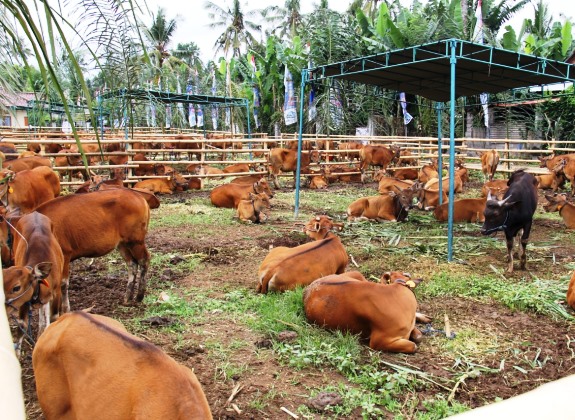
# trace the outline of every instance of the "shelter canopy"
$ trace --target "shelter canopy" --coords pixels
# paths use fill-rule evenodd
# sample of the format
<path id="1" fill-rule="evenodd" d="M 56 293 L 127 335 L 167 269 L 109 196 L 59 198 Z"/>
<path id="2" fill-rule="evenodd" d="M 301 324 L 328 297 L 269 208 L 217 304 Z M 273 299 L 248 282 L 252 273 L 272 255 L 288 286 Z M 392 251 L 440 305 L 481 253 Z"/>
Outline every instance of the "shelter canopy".
<path id="1" fill-rule="evenodd" d="M 450 98 L 452 44 L 456 42 L 456 68 L 455 91 L 456 98 L 486 93 L 496 93 L 516 88 L 570 81 L 575 82 L 575 66 L 567 63 L 519 53 L 461 40 L 449 39 L 412 47 L 381 53 L 317 67 L 310 70 L 309 81 L 313 82 L 328 78 L 346 80 L 364 84 L 374 85 L 382 88 L 409 93 L 440 102 L 448 102 Z"/>
<path id="2" fill-rule="evenodd" d="M 234 106 L 245 106 L 247 100 L 243 98 L 228 97 L 194 94 L 167 92 L 155 90 L 133 89 L 121 89 L 103 93 L 100 97 L 103 99 L 107 99 L 123 97 L 128 99 L 143 100 L 153 100 L 157 102 L 168 103 L 181 103 L 204 104 L 212 104 Z"/>

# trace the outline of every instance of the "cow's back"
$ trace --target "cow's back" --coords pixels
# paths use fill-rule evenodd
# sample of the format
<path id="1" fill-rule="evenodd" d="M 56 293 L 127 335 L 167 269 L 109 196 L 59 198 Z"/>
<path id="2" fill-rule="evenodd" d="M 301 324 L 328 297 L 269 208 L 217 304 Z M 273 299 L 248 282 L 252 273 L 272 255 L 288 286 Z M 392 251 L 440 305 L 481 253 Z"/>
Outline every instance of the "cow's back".
<path id="1" fill-rule="evenodd" d="M 77 195 L 74 194 L 57 198 L 41 205 L 35 210 L 51 218 L 54 227 L 54 231 L 65 255 L 69 256 L 71 260 L 82 257 L 96 257 L 104 255 L 116 248 L 120 242 L 143 244 L 147 233 L 150 215 L 150 209 L 145 199 L 138 193 L 129 189 L 112 189 Z"/>
<path id="2" fill-rule="evenodd" d="M 60 183 L 58 175 L 49 167 L 43 166 L 28 170 L 23 170 L 15 174 L 14 179 L 9 182 L 8 198 L 8 202 L 11 208 L 19 208 L 22 213 L 29 213 L 41 204 L 51 200 L 60 195 Z"/>
<path id="3" fill-rule="evenodd" d="M 213 205 L 217 207 L 232 208 L 236 208 L 240 200 L 248 198 L 250 192 L 254 192 L 253 184 L 247 184 L 235 183 L 233 184 L 225 184 L 214 188 L 210 193 L 210 199 Z"/>
<path id="4" fill-rule="evenodd" d="M 88 418 L 105 413 L 106 418 L 127 419 L 212 419 L 209 406 L 199 383 L 193 372 L 177 363 L 155 346 L 128 333 L 120 323 L 109 318 L 80 312 L 65 314 L 40 337 L 33 352 L 33 361 L 39 402 L 47 419 L 76 418 Z"/>

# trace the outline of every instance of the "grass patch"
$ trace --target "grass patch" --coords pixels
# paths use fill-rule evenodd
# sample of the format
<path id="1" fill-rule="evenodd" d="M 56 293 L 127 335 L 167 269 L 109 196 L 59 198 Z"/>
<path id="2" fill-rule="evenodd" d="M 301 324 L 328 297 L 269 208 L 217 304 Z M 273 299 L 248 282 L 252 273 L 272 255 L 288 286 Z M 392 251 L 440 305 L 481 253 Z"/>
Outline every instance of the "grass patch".
<path id="1" fill-rule="evenodd" d="M 568 281 L 559 282 L 550 280 L 536 279 L 530 282 L 522 281 L 512 283 L 490 276 L 468 275 L 463 282 L 461 277 L 456 274 L 443 272 L 432 276 L 430 281 L 422 285 L 419 295 L 426 298 L 457 296 L 474 298 L 482 300 L 492 299 L 514 310 L 529 311 L 550 316 L 554 319 L 562 319 L 574 321 L 575 317 L 568 312 L 563 305 L 556 303 L 565 300 Z"/>

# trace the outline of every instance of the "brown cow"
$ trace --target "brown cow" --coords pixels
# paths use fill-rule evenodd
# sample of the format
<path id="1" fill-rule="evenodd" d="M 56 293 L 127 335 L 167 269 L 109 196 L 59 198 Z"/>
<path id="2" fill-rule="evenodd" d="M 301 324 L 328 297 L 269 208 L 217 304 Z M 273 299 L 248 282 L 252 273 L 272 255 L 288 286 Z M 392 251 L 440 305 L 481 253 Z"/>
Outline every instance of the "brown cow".
<path id="1" fill-rule="evenodd" d="M 396 191 L 397 186 L 402 189 L 409 188 L 415 184 L 411 181 L 407 180 L 401 180 L 393 178 L 384 177 L 379 180 L 378 189 L 379 194 L 386 194 L 391 191 Z"/>
<path id="2" fill-rule="evenodd" d="M 51 168 L 45 166 L 41 166 L 30 170 L 24 170 L 17 173 L 5 169 L 0 172 L 0 198 L 3 204 L 11 211 L 18 211 L 23 214 L 32 212 L 39 205 L 60 195 L 60 182 L 57 175 Z"/>
<path id="3" fill-rule="evenodd" d="M 439 190 L 439 178 L 431 178 L 424 186 L 425 189 L 434 190 Z M 454 182 L 454 193 L 459 193 L 463 192 L 463 183 L 461 178 L 455 173 Z M 449 190 L 449 177 L 443 177 L 442 182 L 442 190 L 448 192 Z"/>
<path id="4" fill-rule="evenodd" d="M 355 182 L 361 182 L 361 173 L 351 173 L 354 172 L 359 172 L 359 165 L 352 166 L 346 165 L 332 165 L 327 167 L 325 172 L 327 179 L 328 183 L 332 183 L 340 181 L 344 183 Z"/>
<path id="5" fill-rule="evenodd" d="M 180 174 L 176 171 L 170 171 L 168 176 L 164 178 L 160 178 L 148 179 L 141 181 L 137 182 L 134 186 L 134 188 L 147 190 L 154 193 L 165 194 L 173 194 L 178 187 L 188 189 L 188 181 Z"/>
<path id="6" fill-rule="evenodd" d="M 575 153 L 568 154 L 556 155 L 554 153 L 548 156 L 539 157 L 540 163 L 540 168 L 546 168 L 552 170 L 559 163 L 562 158 L 568 161 L 575 159 Z"/>
<path id="7" fill-rule="evenodd" d="M 250 172 L 250 168 L 249 164 L 243 163 L 236 163 L 238 164 L 233 164 L 225 167 L 222 171 L 224 173 L 237 173 Z"/>
<path id="8" fill-rule="evenodd" d="M 567 198 L 566 194 L 561 194 L 547 195 L 546 193 L 545 197 L 549 203 L 544 204 L 543 207 L 546 212 L 553 212 L 558 211 L 560 216 L 562 217 L 568 229 L 575 229 L 575 205 L 569 202 Z"/>
<path id="9" fill-rule="evenodd" d="M 39 339 L 33 353 L 32 359 L 38 399 L 46 420 L 99 417 L 103 412 L 108 419 L 168 419 L 179 420 L 190 419 L 207 420 L 212 418 L 209 406 L 200 384 L 192 370 L 178 363 L 156 346 L 127 332 L 121 323 L 110 318 L 83 312 L 75 312 L 64 315 L 47 330 Z"/>
<path id="10" fill-rule="evenodd" d="M 19 354 L 24 333 L 28 324 L 29 307 L 40 308 L 38 322 L 38 336 L 62 313 L 62 301 L 61 290 L 64 259 L 62 251 L 54 232 L 52 223 L 48 217 L 37 212 L 33 212 L 22 217 L 18 220 L 14 227 L 9 227 L 13 232 L 14 243 L 12 247 L 14 258 L 14 266 L 3 270 L 5 292 L 9 292 L 8 304 L 9 310 L 18 311 L 20 328 L 18 328 L 16 341 Z M 20 297 L 13 296 L 16 292 Z"/>
<path id="11" fill-rule="evenodd" d="M 140 193 L 123 187 L 109 190 L 98 191 L 87 194 L 73 194 L 56 198 L 39 206 L 36 211 L 49 217 L 53 224 L 55 233 L 64 255 L 64 263 L 62 287 L 64 311 L 69 311 L 68 289 L 69 269 L 70 262 L 83 257 L 97 257 L 105 255 L 115 249 L 119 251 L 128 266 L 128 281 L 124 302 L 128 303 L 133 299 L 135 284 L 139 285 L 135 301 L 142 301 L 146 288 L 146 278 L 150 257 L 145 242 L 150 216 L 150 207 Z"/>
<path id="12" fill-rule="evenodd" d="M 263 173 L 258 173 L 260 174 L 247 175 L 243 176 L 239 176 L 231 180 L 230 183 L 239 184 L 252 184 L 259 181 L 260 179 L 264 178 L 265 174 Z"/>
<path id="13" fill-rule="evenodd" d="M 348 220 L 370 220 L 382 221 L 387 220 L 397 222 L 406 221 L 409 209 L 411 208 L 414 195 L 414 190 L 410 188 L 401 189 L 396 187 L 397 192 L 391 191 L 383 195 L 360 198 L 349 205 L 347 209 Z"/>
<path id="14" fill-rule="evenodd" d="M 483 214 L 487 198 L 470 198 L 453 201 L 453 222 L 484 222 L 484 216 Z M 445 202 L 434 209 L 434 216 L 436 220 L 443 222 L 448 221 L 448 203 Z"/>
<path id="15" fill-rule="evenodd" d="M 40 166 L 53 167 L 50 159 L 40 156 L 30 156 L 28 157 L 15 159 L 2 162 L 2 168 L 9 169 L 15 172 L 19 172 L 25 170 L 33 169 Z"/>
<path id="16" fill-rule="evenodd" d="M 294 176 L 294 184 L 295 186 L 295 181 L 297 166 L 297 151 L 279 148 L 270 149 L 269 157 L 270 171 L 270 175 L 273 179 L 273 183 L 276 189 L 281 189 L 278 180 L 278 175 L 282 172 L 293 172 Z M 313 162 L 315 163 L 319 161 L 319 154 L 316 150 L 309 152 L 302 152 L 301 157 L 300 170 L 304 170 Z"/>
<path id="17" fill-rule="evenodd" d="M 460 177 L 463 184 L 464 185 L 469 182 L 469 174 L 468 170 L 461 161 L 457 160 L 455 164 L 455 174 Z"/>
<path id="18" fill-rule="evenodd" d="M 418 174 L 418 180 L 424 184 L 430 180 L 434 178 L 439 179 L 438 166 L 437 159 L 432 159 L 431 163 L 423 166 L 420 170 Z"/>
<path id="19" fill-rule="evenodd" d="M 263 177 L 260 180 L 252 184 L 230 183 L 219 186 L 213 189 L 210 194 L 210 199 L 213 205 L 217 207 L 232 208 L 237 208 L 240 200 L 244 200 L 249 198 L 249 192 L 258 193 L 266 193 L 271 198 L 273 198 L 273 194 L 267 182 Z"/>
<path id="20" fill-rule="evenodd" d="M 491 194 L 499 199 L 504 195 L 508 188 L 507 184 L 508 180 L 497 180 L 489 181 L 485 182 L 482 188 L 482 196 L 486 198 L 491 190 Z"/>
<path id="21" fill-rule="evenodd" d="M 418 170 L 414 168 L 400 168 L 398 169 L 387 169 L 387 173 L 394 178 L 401 180 L 417 180 L 418 178 Z"/>
<path id="22" fill-rule="evenodd" d="M 358 142 L 351 141 L 349 142 L 342 142 L 338 144 L 338 150 L 344 150 L 345 152 L 340 153 L 339 156 L 341 160 L 349 160 L 351 161 L 355 159 L 359 159 L 359 150 L 364 146 Z"/>
<path id="23" fill-rule="evenodd" d="M 479 154 L 481 161 L 482 170 L 484 177 L 484 181 L 493 181 L 494 176 L 496 172 L 500 157 L 498 152 L 494 149 L 488 151 L 480 152 Z"/>
<path id="24" fill-rule="evenodd" d="M 433 190 L 425 189 L 421 184 L 417 184 L 414 188 L 415 190 L 414 201 L 416 202 L 415 206 L 421 210 L 432 210 L 440 204 L 440 198 L 438 190 Z M 448 202 L 448 197 L 444 188 L 442 191 L 442 198 L 441 202 L 444 203 Z"/>
<path id="25" fill-rule="evenodd" d="M 417 313 L 417 303 L 413 290 L 422 280 L 412 279 L 408 273 L 393 272 L 382 275 L 381 284 L 364 281 L 348 274 L 330 275 L 318 279 L 305 289 L 303 298 L 305 315 L 309 321 L 325 328 L 349 332 L 369 341 L 369 347 L 375 350 L 408 353 L 414 353 L 423 336 L 415 326 L 416 318 L 430 323 L 429 318 Z"/>
<path id="26" fill-rule="evenodd" d="M 362 181 L 365 182 L 365 172 L 369 167 L 371 165 L 380 166 L 384 171 L 388 165 L 398 159 L 400 155 L 400 148 L 396 146 L 387 147 L 383 146 L 364 145 L 359 151 L 360 165 L 360 170 L 362 173 Z"/>
<path id="27" fill-rule="evenodd" d="M 551 189 L 553 192 L 557 192 L 560 187 L 565 183 L 566 179 L 563 173 L 559 173 L 551 172 L 553 173 L 545 174 L 535 175 L 535 179 L 537 180 L 539 189 Z"/>
<path id="28" fill-rule="evenodd" d="M 54 165 L 57 167 L 83 167 L 84 164 L 80 155 L 76 153 L 73 153 L 70 149 L 64 148 L 57 152 L 58 156 L 54 157 Z M 67 172 L 69 181 L 71 182 L 73 177 L 82 177 L 86 183 L 88 182 L 90 177 L 85 169 L 58 169 L 60 179 L 63 179 Z"/>
<path id="29" fill-rule="evenodd" d="M 330 217 L 323 215 L 310 219 L 303 229 L 305 234 L 315 241 L 290 248 L 281 246 L 271 249 L 259 268 L 257 292 L 266 293 L 270 291 L 284 291 L 294 289 L 298 286 L 305 286 L 317 279 L 329 274 L 340 274 L 344 272 L 349 260 L 347 253 L 338 236 L 331 231 L 335 228 L 340 231 L 344 228 L 342 223 L 334 223 Z"/>
<path id="30" fill-rule="evenodd" d="M 268 213 L 271 206 L 268 195 L 264 193 L 255 194 L 250 192 L 248 200 L 241 200 L 238 205 L 237 210 L 237 216 L 241 221 L 257 223 L 262 223 L 268 219 Z"/>
<path id="31" fill-rule="evenodd" d="M 144 176 L 159 175 L 164 175 L 166 167 L 164 165 L 151 163 L 147 164 L 143 163 L 139 163 L 137 168 L 134 168 L 133 172 L 135 176 L 140 177 Z M 133 157 L 133 161 L 141 162 L 144 161 L 149 161 L 146 156 L 142 153 L 136 153 Z"/>
<path id="32" fill-rule="evenodd" d="M 570 182 L 571 186 L 571 192 L 573 196 L 575 193 L 575 159 L 569 159 L 561 158 L 552 170 L 556 174 L 559 176 L 562 175 Z"/>
<path id="33" fill-rule="evenodd" d="M 224 172 L 222 169 L 211 166 L 210 165 L 202 164 L 200 167 L 198 174 L 203 175 L 207 175 L 211 177 L 209 178 L 216 179 L 223 179 L 223 177 L 215 177 L 212 175 L 217 175 L 224 174 Z"/>
<path id="34" fill-rule="evenodd" d="M 0 153 L 1 151 L 3 157 L 2 162 L 4 168 L 4 162 L 8 161 L 12 161 L 16 159 L 18 155 L 18 151 L 13 143 L 3 142 L 1 137 L 0 140 Z"/>
<path id="35" fill-rule="evenodd" d="M 575 310 L 575 272 L 574 272 L 571 277 L 567 293 L 567 302 L 571 308 Z"/>

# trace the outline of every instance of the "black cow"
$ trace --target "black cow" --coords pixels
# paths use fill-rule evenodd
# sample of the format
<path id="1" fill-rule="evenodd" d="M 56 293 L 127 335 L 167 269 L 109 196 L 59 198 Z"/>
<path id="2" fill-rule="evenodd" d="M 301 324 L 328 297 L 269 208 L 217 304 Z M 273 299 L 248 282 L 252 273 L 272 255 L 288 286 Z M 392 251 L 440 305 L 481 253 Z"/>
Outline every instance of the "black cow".
<path id="1" fill-rule="evenodd" d="M 532 224 L 533 216 L 537 206 L 537 182 L 534 176 L 519 169 L 511 175 L 507 184 L 509 187 L 502 200 L 498 200 L 492 196 L 490 190 L 489 192 L 484 212 L 485 220 L 480 232 L 485 235 L 502 230 L 506 237 L 508 256 L 508 272 L 513 273 L 513 252 L 514 238 L 522 231 L 520 246 L 520 268 L 525 270 L 526 262 L 526 248 Z"/>

